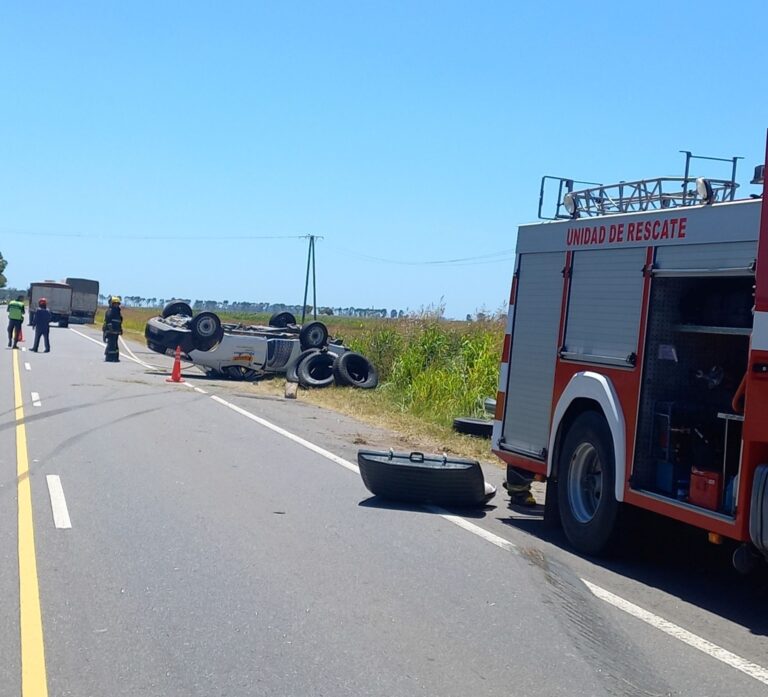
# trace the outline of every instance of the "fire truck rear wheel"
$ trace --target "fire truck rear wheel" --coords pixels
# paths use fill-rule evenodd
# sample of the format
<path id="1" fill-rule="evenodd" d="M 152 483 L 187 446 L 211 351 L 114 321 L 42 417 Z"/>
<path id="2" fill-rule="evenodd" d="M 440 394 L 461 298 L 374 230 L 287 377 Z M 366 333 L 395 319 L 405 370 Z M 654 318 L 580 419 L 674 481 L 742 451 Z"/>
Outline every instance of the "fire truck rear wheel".
<path id="1" fill-rule="evenodd" d="M 578 551 L 588 554 L 598 554 L 610 552 L 618 534 L 619 503 L 615 497 L 615 460 L 611 433 L 605 418 L 599 412 L 587 411 L 578 416 L 568 430 L 560 453 L 558 473 L 558 504 L 562 525 L 567 538 Z"/>

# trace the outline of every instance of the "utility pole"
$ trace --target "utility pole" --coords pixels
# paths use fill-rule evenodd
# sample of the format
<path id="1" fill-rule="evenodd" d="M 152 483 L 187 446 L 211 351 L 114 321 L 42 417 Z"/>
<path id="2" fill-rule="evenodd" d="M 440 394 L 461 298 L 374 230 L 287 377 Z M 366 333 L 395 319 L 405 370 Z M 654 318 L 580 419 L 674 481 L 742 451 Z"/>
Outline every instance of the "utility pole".
<path id="1" fill-rule="evenodd" d="M 313 299 L 313 319 L 317 319 L 316 279 L 315 264 L 315 240 L 318 236 L 309 234 L 307 237 L 309 241 L 308 250 L 307 267 L 306 271 L 304 297 L 302 308 L 302 315 L 301 322 L 304 323 L 306 313 L 307 297 L 309 288 L 310 270 L 311 268 L 312 277 Z"/>

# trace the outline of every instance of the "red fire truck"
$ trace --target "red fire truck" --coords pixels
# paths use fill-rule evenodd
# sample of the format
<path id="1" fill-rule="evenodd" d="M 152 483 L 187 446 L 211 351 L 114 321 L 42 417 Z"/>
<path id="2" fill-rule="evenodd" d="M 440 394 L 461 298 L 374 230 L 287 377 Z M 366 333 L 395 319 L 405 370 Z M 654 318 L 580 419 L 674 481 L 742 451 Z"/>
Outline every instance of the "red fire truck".
<path id="1" fill-rule="evenodd" d="M 572 180 L 545 176 L 541 186 L 558 187 L 554 217 L 519 228 L 506 334 L 504 339 L 493 431 L 493 452 L 507 464 L 510 483 L 520 471 L 548 483 L 544 515 L 560 521 L 571 544 L 584 553 L 602 553 L 616 544 L 620 535 L 619 519 L 628 504 L 699 527 L 715 542 L 728 538 L 741 542 L 733 561 L 741 566 L 768 554 L 768 198 L 761 165 L 752 184 L 763 184 L 763 194 L 736 199 L 735 159 L 730 180 L 689 177 L 691 154 L 686 152 L 686 176 L 578 188 Z"/>

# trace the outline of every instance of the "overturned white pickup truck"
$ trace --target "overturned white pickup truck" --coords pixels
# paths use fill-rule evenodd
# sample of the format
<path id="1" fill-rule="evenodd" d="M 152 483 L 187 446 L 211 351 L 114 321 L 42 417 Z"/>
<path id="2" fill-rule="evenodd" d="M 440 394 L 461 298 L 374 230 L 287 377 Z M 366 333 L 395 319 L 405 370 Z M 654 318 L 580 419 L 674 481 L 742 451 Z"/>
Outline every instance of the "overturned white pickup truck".
<path id="1" fill-rule="evenodd" d="M 194 315 L 188 303 L 173 301 L 166 304 L 161 315 L 148 320 L 144 331 L 148 348 L 159 353 L 172 354 L 178 347 L 197 366 L 212 377 L 224 376 L 237 380 L 252 380 L 271 374 L 285 374 L 288 380 L 298 382 L 304 387 L 323 387 L 334 383 L 368 389 L 377 387 L 378 375 L 373 365 L 363 356 L 348 349 L 339 341 L 329 338 L 327 327 L 321 322 L 315 321 L 299 326 L 291 313 L 283 312 L 272 316 L 269 326 L 225 323 L 213 312 L 202 312 Z"/>

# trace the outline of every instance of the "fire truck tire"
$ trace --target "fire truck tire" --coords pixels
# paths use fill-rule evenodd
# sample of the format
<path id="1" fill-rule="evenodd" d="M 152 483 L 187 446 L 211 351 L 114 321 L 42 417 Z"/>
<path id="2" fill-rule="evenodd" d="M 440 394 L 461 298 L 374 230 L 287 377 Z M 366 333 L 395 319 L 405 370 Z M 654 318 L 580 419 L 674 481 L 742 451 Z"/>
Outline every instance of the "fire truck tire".
<path id="1" fill-rule="evenodd" d="M 563 529 L 570 543 L 581 553 L 598 555 L 610 552 L 618 536 L 618 522 L 620 505 L 615 496 L 615 461 L 611 433 L 605 418 L 599 412 L 587 411 L 578 416 L 570 427 L 565 437 L 559 458 L 557 499 Z"/>

